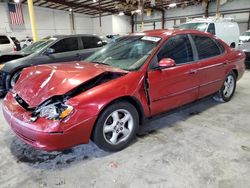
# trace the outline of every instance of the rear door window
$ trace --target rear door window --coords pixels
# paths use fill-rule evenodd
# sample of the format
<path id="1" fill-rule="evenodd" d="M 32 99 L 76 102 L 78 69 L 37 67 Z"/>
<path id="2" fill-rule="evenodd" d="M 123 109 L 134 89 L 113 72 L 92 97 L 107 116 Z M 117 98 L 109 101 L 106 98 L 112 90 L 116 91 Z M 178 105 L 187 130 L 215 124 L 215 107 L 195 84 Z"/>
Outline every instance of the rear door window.
<path id="1" fill-rule="evenodd" d="M 8 37 L 4 36 L 0 36 L 0 44 L 10 44 L 10 39 L 9 41 Z"/>
<path id="2" fill-rule="evenodd" d="M 82 37 L 82 40 L 84 49 L 95 48 L 100 47 L 102 46 L 102 42 L 101 39 L 100 39 L 97 37 Z"/>
<path id="3" fill-rule="evenodd" d="M 75 38 L 66 38 L 59 41 L 51 47 L 51 48 L 55 50 L 55 53 L 60 53 L 72 51 L 75 51 L 79 49 L 78 42 L 78 41 L 77 37 L 73 37 Z"/>
<path id="4" fill-rule="evenodd" d="M 221 50 L 216 43 L 212 38 L 206 36 L 196 35 L 192 35 L 192 37 L 196 46 L 199 58 L 200 59 L 204 59 L 216 56 L 221 54 Z"/>

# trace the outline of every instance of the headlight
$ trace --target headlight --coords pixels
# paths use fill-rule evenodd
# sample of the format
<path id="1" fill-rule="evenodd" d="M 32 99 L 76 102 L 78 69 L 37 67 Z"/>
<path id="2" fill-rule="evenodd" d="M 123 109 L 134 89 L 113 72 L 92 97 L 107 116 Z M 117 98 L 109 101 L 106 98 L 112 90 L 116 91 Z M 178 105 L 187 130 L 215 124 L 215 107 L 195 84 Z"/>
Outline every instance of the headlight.
<path id="1" fill-rule="evenodd" d="M 70 115 L 72 113 L 73 109 L 73 107 L 69 105 L 65 104 L 61 102 L 54 102 L 56 103 L 49 104 L 45 104 L 39 107 L 33 111 L 32 116 L 30 120 L 32 121 L 36 121 L 38 117 L 40 117 L 52 120 L 58 120 L 63 119 Z"/>

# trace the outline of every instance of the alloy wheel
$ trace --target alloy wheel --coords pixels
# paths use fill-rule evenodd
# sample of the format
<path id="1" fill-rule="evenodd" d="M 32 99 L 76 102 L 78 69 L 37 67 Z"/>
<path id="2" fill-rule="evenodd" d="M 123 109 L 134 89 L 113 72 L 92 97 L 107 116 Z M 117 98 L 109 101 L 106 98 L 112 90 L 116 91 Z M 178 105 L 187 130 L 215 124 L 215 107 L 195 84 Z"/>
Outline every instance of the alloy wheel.
<path id="1" fill-rule="evenodd" d="M 134 126 L 134 122 L 133 117 L 131 114 L 131 113 L 124 109 L 119 109 L 114 111 L 109 115 L 104 123 L 103 131 L 103 135 L 106 141 L 111 144 L 114 145 L 116 145 L 122 142 L 127 140 L 131 134 L 132 131 Z"/>
<path id="2" fill-rule="evenodd" d="M 234 78 L 232 75 L 228 75 L 228 76 L 225 81 L 224 84 L 224 88 L 223 93 L 225 97 L 230 97 L 232 94 L 234 90 L 235 85 Z"/>

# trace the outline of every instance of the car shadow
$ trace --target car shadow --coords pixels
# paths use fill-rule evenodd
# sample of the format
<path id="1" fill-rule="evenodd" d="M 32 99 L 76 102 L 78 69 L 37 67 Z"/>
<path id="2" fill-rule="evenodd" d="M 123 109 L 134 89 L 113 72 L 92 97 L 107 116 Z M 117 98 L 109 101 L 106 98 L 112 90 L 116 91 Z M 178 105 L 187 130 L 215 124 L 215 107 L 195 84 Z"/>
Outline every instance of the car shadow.
<path id="1" fill-rule="evenodd" d="M 137 135 L 140 138 L 144 137 L 153 133 L 156 134 L 156 132 L 160 131 L 160 129 L 172 127 L 176 125 L 176 122 L 183 121 L 184 121 L 194 116 L 197 116 L 209 109 L 221 103 L 214 100 L 212 95 L 207 97 L 199 100 L 189 104 L 180 107 L 176 109 L 170 111 L 166 113 L 161 114 L 154 117 L 148 121 L 142 126 L 141 126 L 139 131 Z"/>
<path id="2" fill-rule="evenodd" d="M 23 142 L 18 138 L 14 136 L 10 144 L 10 150 L 13 155 L 16 159 L 17 164 L 18 163 L 26 163 L 30 165 L 35 168 L 42 169 L 58 169 L 67 167 L 72 164 L 78 163 L 84 161 L 102 157 L 109 155 L 109 153 L 104 151 L 100 149 L 92 142 L 88 143 L 90 144 L 81 145 L 74 147 L 73 148 L 61 151 L 56 151 L 50 152 L 44 151 L 34 148 Z"/>
<path id="3" fill-rule="evenodd" d="M 36 149 L 24 143 L 15 136 L 13 136 L 10 145 L 10 149 L 13 155 L 16 159 L 16 163 L 26 163 L 33 167 L 33 168 L 50 170 L 48 169 L 55 169 L 66 168 L 72 165 L 79 163 L 83 161 L 92 160 L 96 158 L 102 158 L 113 153 L 106 152 L 100 149 L 92 142 L 88 144 L 82 145 L 77 146 L 71 149 L 60 151 L 48 152 Z M 136 145 L 136 140 L 157 133 L 160 129 L 172 127 L 176 122 L 180 121 L 184 121 L 190 117 L 198 115 L 202 112 L 220 103 L 213 100 L 211 96 L 206 98 L 198 101 L 181 107 L 177 109 L 161 115 L 157 116 L 152 119 L 148 121 L 142 126 L 141 126 L 137 135 L 137 139 L 131 143 Z"/>

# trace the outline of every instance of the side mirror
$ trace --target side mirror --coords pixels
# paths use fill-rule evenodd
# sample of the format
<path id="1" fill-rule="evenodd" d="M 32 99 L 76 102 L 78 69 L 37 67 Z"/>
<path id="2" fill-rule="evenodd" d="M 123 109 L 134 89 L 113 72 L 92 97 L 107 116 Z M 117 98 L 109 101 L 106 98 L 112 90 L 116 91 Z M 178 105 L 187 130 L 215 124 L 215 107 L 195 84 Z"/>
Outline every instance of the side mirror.
<path id="1" fill-rule="evenodd" d="M 172 67 L 176 66 L 176 64 L 174 60 L 170 58 L 163 58 L 159 63 L 157 68 L 159 69 L 163 69 Z"/>
<path id="2" fill-rule="evenodd" d="M 102 47 L 103 45 L 102 41 L 98 41 L 100 42 L 97 42 L 97 47 Z"/>
<path id="3" fill-rule="evenodd" d="M 45 51 L 45 55 L 49 56 L 50 55 L 56 52 L 55 51 L 55 50 L 51 48 L 47 48 Z"/>
<path id="4" fill-rule="evenodd" d="M 103 40 L 102 43 L 103 46 L 108 44 L 109 43 L 105 40 Z"/>

